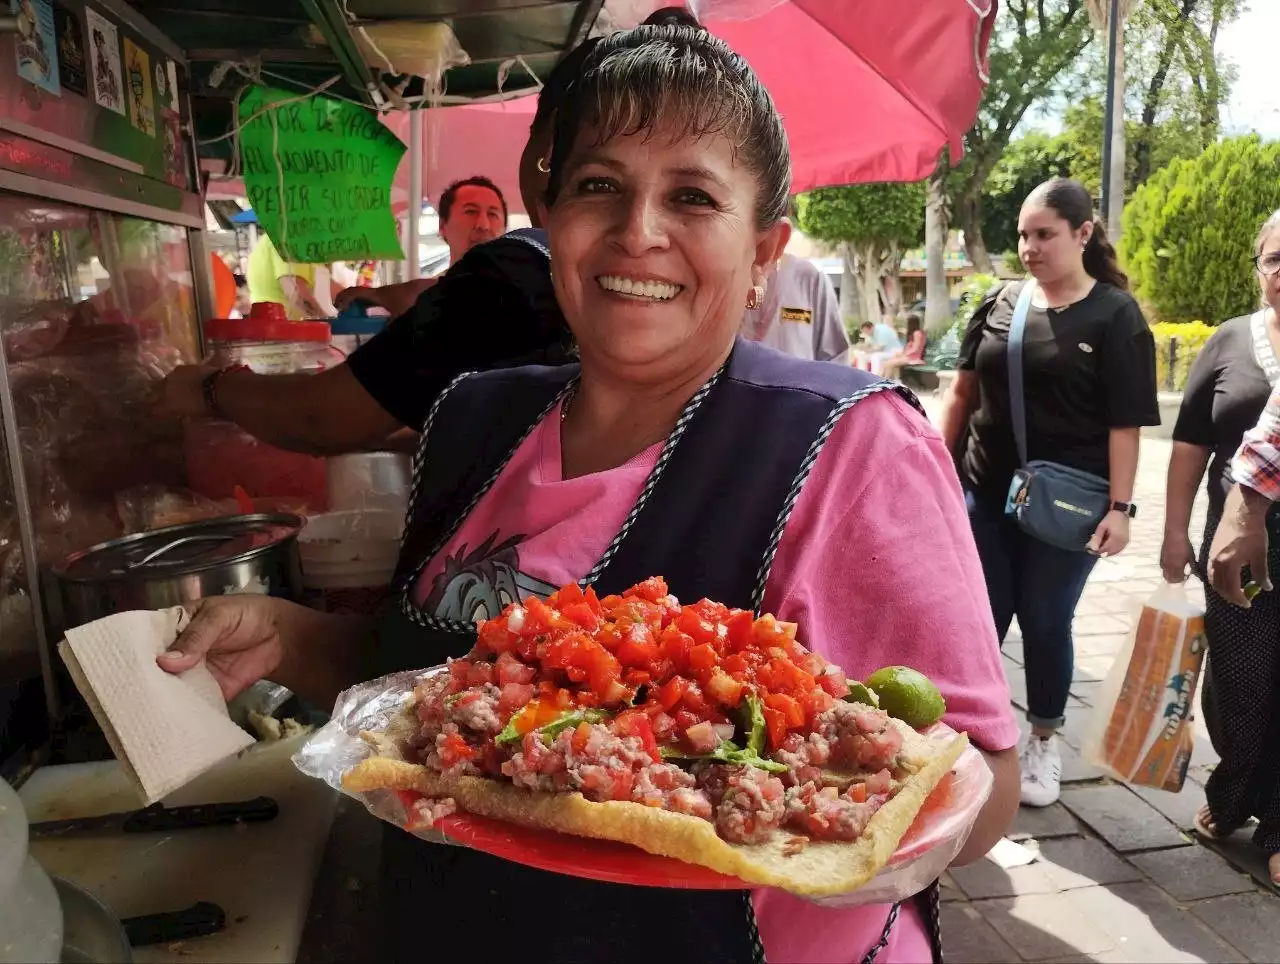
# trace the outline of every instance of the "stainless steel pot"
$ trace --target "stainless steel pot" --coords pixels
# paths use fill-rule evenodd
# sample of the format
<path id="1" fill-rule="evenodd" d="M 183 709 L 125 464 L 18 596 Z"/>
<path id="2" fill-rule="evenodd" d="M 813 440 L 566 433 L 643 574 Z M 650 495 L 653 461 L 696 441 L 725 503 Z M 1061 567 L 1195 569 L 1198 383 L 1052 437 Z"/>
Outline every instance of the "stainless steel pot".
<path id="1" fill-rule="evenodd" d="M 158 609 L 224 594 L 255 593 L 299 600 L 303 592 L 296 537 L 304 522 L 299 517 L 282 514 L 254 514 L 208 520 L 147 531 L 98 545 L 74 554 L 54 570 L 62 606 L 61 629 L 72 628 L 121 611 Z"/>

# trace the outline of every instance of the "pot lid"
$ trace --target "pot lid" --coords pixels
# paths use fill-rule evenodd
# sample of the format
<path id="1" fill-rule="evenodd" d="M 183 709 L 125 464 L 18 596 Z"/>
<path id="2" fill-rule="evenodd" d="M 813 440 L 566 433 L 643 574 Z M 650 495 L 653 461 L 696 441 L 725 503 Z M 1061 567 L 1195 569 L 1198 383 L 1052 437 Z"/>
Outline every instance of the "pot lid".
<path id="1" fill-rule="evenodd" d="M 301 517 L 284 514 L 252 514 L 219 518 L 146 531 L 103 543 L 71 555 L 55 570 L 62 578 L 74 581 L 132 578 L 156 578 L 185 574 L 240 561 L 263 553 L 272 547 L 295 538 L 303 525 Z"/>

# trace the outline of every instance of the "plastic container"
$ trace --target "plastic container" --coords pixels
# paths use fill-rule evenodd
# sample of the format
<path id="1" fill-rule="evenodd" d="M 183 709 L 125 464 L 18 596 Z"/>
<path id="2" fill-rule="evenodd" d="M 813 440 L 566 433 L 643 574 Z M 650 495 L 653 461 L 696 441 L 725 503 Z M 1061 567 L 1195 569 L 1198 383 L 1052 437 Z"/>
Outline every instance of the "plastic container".
<path id="1" fill-rule="evenodd" d="M 211 500 L 233 499 L 238 485 L 253 498 L 287 498 L 300 500 L 309 512 L 322 512 L 328 507 L 325 459 L 282 450 L 258 440 L 233 423 L 215 420 L 190 421 L 184 431 L 184 452 L 190 489 Z M 343 356 L 330 345 L 330 329 L 326 322 L 290 322 L 281 305 L 271 302 L 257 302 L 245 319 L 211 319 L 205 326 L 215 364 L 222 367 L 243 365 L 260 374 L 317 373 L 340 364 Z"/>
<path id="2" fill-rule="evenodd" d="M 397 564 L 404 515 L 398 512 L 370 510 L 334 512 L 311 517 L 299 538 L 304 590 L 309 604 L 326 612 L 373 614 L 385 597 Z"/>
<path id="3" fill-rule="evenodd" d="M 327 484 L 328 506 L 331 511 L 348 510 L 379 510 L 397 513 L 403 517 L 407 510 L 412 478 L 411 461 L 407 455 L 391 452 L 373 452 L 331 457 L 327 459 Z"/>
<path id="4" fill-rule="evenodd" d="M 283 305 L 272 302 L 257 302 L 252 305 L 249 315 L 241 319 L 211 319 L 205 323 L 205 334 L 210 343 L 215 364 L 222 366 L 244 365 L 261 374 L 279 374 L 322 371 L 340 364 L 343 357 L 330 346 L 332 332 L 327 321 L 292 322 L 288 319 Z"/>
<path id="5" fill-rule="evenodd" d="M 28 852 L 28 821 L 19 797 L 4 780 L 0 780 L 0 964 L 39 962 L 51 964 L 59 960 L 63 942 L 63 924 L 62 909 L 50 878 Z"/>
<path id="6" fill-rule="evenodd" d="M 329 323 L 331 332 L 331 345 L 345 355 L 349 355 L 381 331 L 382 331 L 390 317 L 384 312 L 380 314 L 370 314 L 367 302 L 355 301 Z"/>

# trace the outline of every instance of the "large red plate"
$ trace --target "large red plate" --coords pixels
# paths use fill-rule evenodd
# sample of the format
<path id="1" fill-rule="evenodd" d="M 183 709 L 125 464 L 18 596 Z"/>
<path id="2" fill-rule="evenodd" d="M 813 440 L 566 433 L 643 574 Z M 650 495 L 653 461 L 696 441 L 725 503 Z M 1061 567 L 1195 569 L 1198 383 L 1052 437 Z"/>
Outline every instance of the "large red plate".
<path id="1" fill-rule="evenodd" d="M 608 882 L 669 888 L 710 889 L 747 889 L 752 885 L 700 866 L 646 852 L 630 845 L 534 829 L 471 814 L 456 814 L 438 821 L 437 829 L 462 844 L 511 861 L 547 871 Z M 979 753 L 970 746 L 932 794 L 901 841 L 889 864 L 890 868 L 912 860 L 966 829 L 987 796 L 991 775 Z M 926 734 L 933 739 L 943 739 L 953 731 L 940 724 Z"/>

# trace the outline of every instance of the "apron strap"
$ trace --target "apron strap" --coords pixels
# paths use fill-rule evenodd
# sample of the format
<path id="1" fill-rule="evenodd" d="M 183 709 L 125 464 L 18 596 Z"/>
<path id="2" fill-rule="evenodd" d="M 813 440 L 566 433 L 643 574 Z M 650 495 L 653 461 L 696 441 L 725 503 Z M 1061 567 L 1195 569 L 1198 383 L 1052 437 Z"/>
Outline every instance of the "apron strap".
<path id="1" fill-rule="evenodd" d="M 920 902 L 920 908 L 931 948 L 934 964 L 943 964 L 940 919 L 940 883 L 936 880 L 912 899 Z M 862 964 L 874 964 L 880 952 L 886 947 L 903 904 L 895 903 L 890 908 L 886 922 L 879 939 L 870 949 L 862 960 Z"/>

